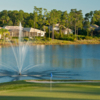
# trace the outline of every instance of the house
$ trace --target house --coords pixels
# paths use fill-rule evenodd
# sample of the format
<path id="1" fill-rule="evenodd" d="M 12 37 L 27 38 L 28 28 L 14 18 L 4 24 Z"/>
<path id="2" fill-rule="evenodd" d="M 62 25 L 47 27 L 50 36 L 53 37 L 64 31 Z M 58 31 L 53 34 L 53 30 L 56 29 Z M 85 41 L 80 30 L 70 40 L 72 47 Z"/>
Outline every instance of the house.
<path id="1" fill-rule="evenodd" d="M 100 37 L 100 27 L 99 27 L 95 29 L 93 33 L 93 35 L 98 36 L 99 35 Z"/>
<path id="2" fill-rule="evenodd" d="M 94 24 L 92 25 L 91 23 L 90 27 L 96 29 L 99 27 L 98 25 Z"/>
<path id="3" fill-rule="evenodd" d="M 63 34 L 66 34 L 64 35 L 69 34 L 73 34 L 73 30 L 72 30 L 68 28 L 64 28 L 66 29 L 62 29 Z"/>
<path id="4" fill-rule="evenodd" d="M 91 24 L 89 28 L 90 30 L 94 29 L 94 30 L 98 28 L 99 28 L 99 26 L 95 24 Z M 86 29 L 89 27 L 85 26 L 82 28 Z"/>
<path id="5" fill-rule="evenodd" d="M 24 35 L 25 37 L 30 36 L 28 37 L 39 36 L 44 37 L 46 32 L 38 29 L 32 28 L 23 28 Z M 27 34 L 28 34 L 28 35 L 27 36 Z"/>
<path id="6" fill-rule="evenodd" d="M 91 24 L 89 28 L 91 32 L 92 30 L 93 32 L 94 37 L 95 36 L 100 35 L 100 27 L 99 26 L 95 24 Z M 85 29 L 87 29 L 86 25 L 84 28 Z"/>
<path id="7" fill-rule="evenodd" d="M 38 29 L 32 28 L 23 28 L 22 26 L 22 29 L 23 37 L 27 37 L 40 36 L 42 37 L 46 35 L 45 34 L 46 32 Z M 6 29 L 10 32 L 10 36 L 14 37 L 18 37 L 19 35 L 19 28 L 21 27 L 17 26 L 6 26 L 2 28 Z"/>
<path id="8" fill-rule="evenodd" d="M 50 29 L 52 32 L 52 29 L 56 31 L 59 31 L 59 24 L 55 24 L 53 29 L 52 25 L 51 27 L 50 25 Z"/>
<path id="9" fill-rule="evenodd" d="M 8 30 L 10 32 L 10 36 L 14 37 L 18 37 L 19 35 L 19 26 L 4 26 L 3 28 Z M 23 28 L 23 27 L 22 26 L 22 28 Z"/>
<path id="10" fill-rule="evenodd" d="M 64 27 L 64 29 L 62 29 L 62 32 L 65 34 L 73 34 L 73 30 L 72 30 L 68 28 Z M 60 31 L 59 24 L 55 24 L 54 28 L 51 27 L 53 26 L 50 26 L 50 30 L 52 31 L 52 29 L 55 29 L 53 30 L 58 32 Z"/>

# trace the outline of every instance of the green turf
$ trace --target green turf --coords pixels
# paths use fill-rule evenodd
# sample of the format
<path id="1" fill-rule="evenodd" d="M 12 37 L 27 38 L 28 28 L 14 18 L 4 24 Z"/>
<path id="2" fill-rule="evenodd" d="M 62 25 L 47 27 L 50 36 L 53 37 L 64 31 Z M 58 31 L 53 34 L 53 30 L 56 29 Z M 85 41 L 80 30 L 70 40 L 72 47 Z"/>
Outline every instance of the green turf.
<path id="1" fill-rule="evenodd" d="M 56 84 L 52 84 L 52 90 L 50 90 L 50 84 L 30 83 L 23 81 L 18 81 L 16 82 L 4 83 L 0 84 L 0 100 L 100 100 L 100 83 L 95 83 L 97 82 L 91 83 L 70 83 Z"/>

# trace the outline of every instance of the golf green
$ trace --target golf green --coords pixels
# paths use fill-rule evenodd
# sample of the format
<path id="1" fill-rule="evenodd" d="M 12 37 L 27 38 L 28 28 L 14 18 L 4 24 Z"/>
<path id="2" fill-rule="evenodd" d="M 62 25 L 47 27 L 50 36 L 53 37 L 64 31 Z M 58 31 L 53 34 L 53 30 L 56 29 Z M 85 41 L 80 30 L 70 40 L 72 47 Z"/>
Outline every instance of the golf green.
<path id="1" fill-rule="evenodd" d="M 100 100 L 100 83 L 95 82 L 93 83 L 58 83 L 52 84 L 52 88 L 50 88 L 50 84 L 38 83 L 31 83 L 23 81 L 19 81 L 15 82 L 5 83 L 0 84 L 0 100 Z"/>

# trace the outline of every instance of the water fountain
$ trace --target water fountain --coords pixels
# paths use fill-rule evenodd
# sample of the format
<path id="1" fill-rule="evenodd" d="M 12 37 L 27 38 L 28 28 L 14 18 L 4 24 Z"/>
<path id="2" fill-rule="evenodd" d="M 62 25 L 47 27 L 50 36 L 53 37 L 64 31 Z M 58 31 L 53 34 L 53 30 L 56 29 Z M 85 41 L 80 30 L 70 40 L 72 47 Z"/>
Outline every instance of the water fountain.
<path id="1" fill-rule="evenodd" d="M 19 29 L 19 37 L 18 48 L 17 52 L 15 51 L 13 46 L 11 42 L 9 41 L 11 45 L 15 58 L 17 65 L 18 69 L 17 73 L 18 71 L 18 75 L 21 75 L 24 61 L 27 53 L 27 46 L 28 42 L 24 43 L 23 42 L 23 37 L 22 26 L 20 22 Z"/>
<path id="2" fill-rule="evenodd" d="M 55 79 L 67 79 L 71 77 L 69 76 L 73 75 L 69 73 L 71 72 L 65 71 L 58 70 L 58 72 L 56 68 L 52 68 L 52 65 L 50 65 L 51 63 L 50 61 L 49 64 L 48 64 L 46 63 L 48 62 L 40 63 L 39 62 L 35 64 L 36 63 L 26 63 L 28 62 L 27 59 L 26 59 L 29 52 L 29 41 L 25 42 L 23 42 L 23 37 L 22 26 L 20 22 L 19 29 L 19 40 L 17 44 L 16 42 L 17 46 L 13 46 L 13 45 L 10 41 L 9 39 L 10 46 L 11 45 L 10 49 L 11 49 L 7 60 L 5 60 L 6 57 L 4 58 L 0 58 L 0 82 L 6 82 L 11 81 L 20 80 L 20 78 L 22 78 L 21 80 L 24 80 L 28 78 L 29 79 L 49 79 L 52 71 L 53 75 L 53 79 L 55 76 Z M 13 58 L 12 56 L 14 62 L 11 61 L 11 58 L 8 58 L 12 55 L 10 54 L 13 54 Z M 8 80 L 8 76 L 9 78 L 10 76 L 11 80 L 5 81 L 6 79 L 5 80 L 6 76 Z M 30 58 L 29 57 L 29 61 L 32 60 L 34 61 L 32 62 L 36 62 L 34 60 Z M 1 81 L 1 79 L 3 76 L 3 81 Z M 46 58 L 42 58 L 43 61 Z M 35 71 L 33 68 L 36 68 Z M 37 72 L 36 70 L 37 68 L 38 70 Z M 8 51 L 7 49 L 4 50 Z M 33 52 L 35 53 L 38 51 Z M 4 59 L 4 60 L 3 62 L 2 59 Z M 37 55 L 39 55 L 38 52 Z M 5 55 L 6 54 L 2 55 L 5 56 Z M 46 67 L 48 66 L 49 65 L 49 66 L 50 67 Z M 30 54 L 33 56 L 31 53 Z M 0 56 L 1 57 L 1 54 Z"/>
<path id="3" fill-rule="evenodd" d="M 3 71 L 3 73 L 1 76 L 5 76 L 9 76 L 7 73 L 9 68 L 10 71 L 13 70 L 14 73 L 15 71 L 16 76 L 25 76 L 23 73 L 33 68 L 42 65 L 40 64 L 36 65 L 30 64 L 28 66 L 24 66 L 23 68 L 23 66 L 25 62 L 26 56 L 27 54 L 29 41 L 25 42 L 23 42 L 23 37 L 22 26 L 20 22 L 19 29 L 19 40 L 17 44 L 16 42 L 17 46 L 17 50 L 15 50 L 15 45 L 14 47 L 10 40 L 9 41 L 10 44 L 14 55 L 15 61 L 17 65 L 16 68 L 14 66 L 6 65 L 6 63 L 2 62 L 1 61 L 0 66 L 1 70 L 3 68 L 6 68 L 4 69 L 3 69 L 4 72 L 4 70 L 6 71 L 6 74 L 4 75 L 4 73 Z M 12 72 L 8 72 L 10 73 Z M 15 63 L 14 64 L 15 66 Z"/>
<path id="4" fill-rule="evenodd" d="M 47 76 L 45 77 L 50 77 L 51 70 L 44 71 L 38 72 L 33 71 L 35 72 L 33 72 L 32 68 L 38 67 L 42 66 L 43 68 L 43 64 L 38 64 L 28 63 L 28 65 L 24 65 L 26 57 L 28 53 L 29 43 L 29 41 L 25 42 L 23 42 L 23 37 L 22 26 L 20 22 L 19 29 L 19 39 L 18 43 L 16 43 L 17 46 L 13 46 L 13 45 L 9 39 L 9 42 L 10 44 L 12 49 L 10 49 L 14 52 L 12 52 L 14 56 L 13 59 L 16 59 L 13 61 L 15 61 L 13 64 L 9 58 L 9 60 L 7 59 L 8 64 L 7 62 L 7 64 L 5 63 L 6 61 L 5 59 L 4 62 L 0 61 L 0 78 L 4 77 L 8 77 L 15 78 L 9 81 L 12 81 L 19 80 L 20 77 L 32 77 L 32 78 L 34 77 L 38 79 L 43 79 L 42 76 L 44 77 Z M 17 49 L 15 48 L 17 47 Z M 16 62 L 16 66 L 15 65 Z"/>

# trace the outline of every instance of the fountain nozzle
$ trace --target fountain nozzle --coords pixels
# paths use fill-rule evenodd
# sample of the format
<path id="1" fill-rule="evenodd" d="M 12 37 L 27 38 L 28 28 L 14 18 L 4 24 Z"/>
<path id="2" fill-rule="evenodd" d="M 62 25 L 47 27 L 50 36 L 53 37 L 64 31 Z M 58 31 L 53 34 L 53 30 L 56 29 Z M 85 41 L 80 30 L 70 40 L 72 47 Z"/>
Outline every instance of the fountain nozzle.
<path id="1" fill-rule="evenodd" d="M 18 74 L 21 75 L 21 73 Z"/>

